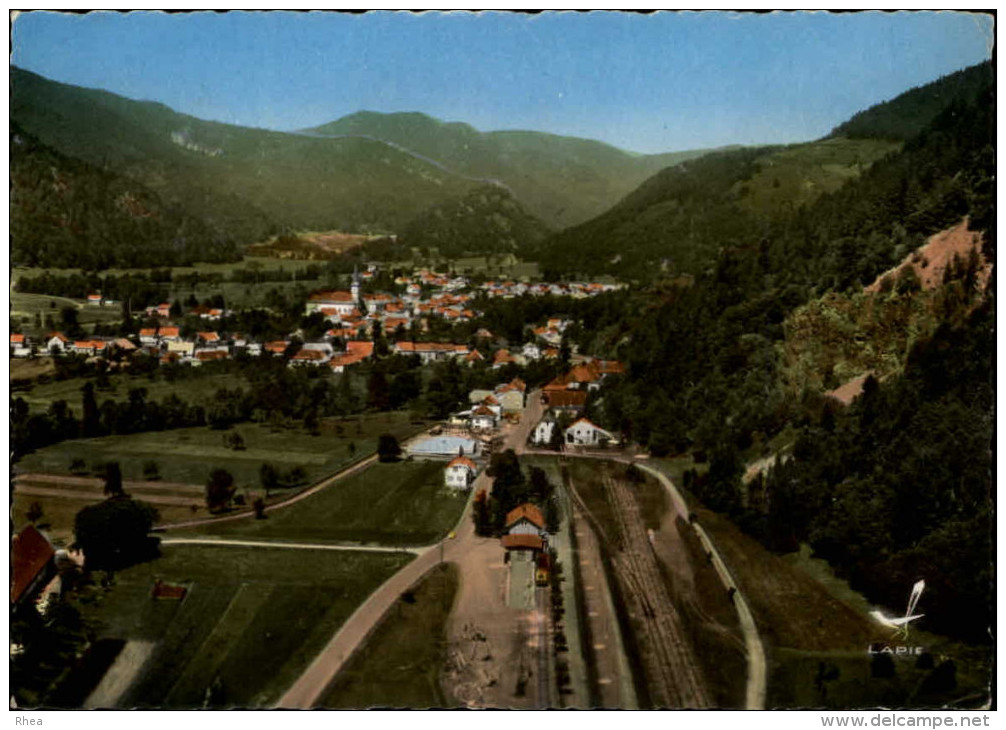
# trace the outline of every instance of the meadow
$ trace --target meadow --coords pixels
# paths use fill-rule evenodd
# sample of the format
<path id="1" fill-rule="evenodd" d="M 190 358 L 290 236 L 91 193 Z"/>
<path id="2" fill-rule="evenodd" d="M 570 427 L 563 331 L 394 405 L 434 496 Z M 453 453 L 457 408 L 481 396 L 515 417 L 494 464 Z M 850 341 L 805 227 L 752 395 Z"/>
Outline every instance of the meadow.
<path id="1" fill-rule="evenodd" d="M 448 706 L 448 701 L 440 685 L 439 678 L 447 657 L 446 642 L 446 624 L 459 583 L 459 572 L 456 565 L 450 563 L 436 566 L 409 592 L 411 600 L 400 600 L 378 625 L 373 634 L 340 672 L 320 699 L 320 706 L 337 709 L 365 709 L 377 707 L 405 707 L 415 709 Z"/>
<path id="2" fill-rule="evenodd" d="M 202 526 L 184 531 L 223 537 L 245 539 L 294 539 L 307 542 L 344 541 L 388 545 L 427 545 L 442 537 L 455 526 L 467 501 L 467 494 L 454 493 L 445 487 L 443 476 L 444 461 L 401 461 L 394 463 L 375 463 L 363 471 L 341 480 L 301 501 L 270 513 L 266 520 L 245 520 Z"/>
<path id="3" fill-rule="evenodd" d="M 163 545 L 161 558 L 118 572 L 109 588 L 91 587 L 74 599 L 87 621 L 97 628 L 98 638 L 157 641 L 153 654 L 115 706 L 122 707 L 200 708 L 208 705 L 218 707 L 265 707 L 276 701 L 365 597 L 413 558 L 407 555 L 202 546 Z M 188 593 L 182 601 L 152 599 L 151 594 L 155 579 L 187 587 Z"/>
<path id="4" fill-rule="evenodd" d="M 186 498 L 184 504 L 179 500 L 152 501 L 160 512 L 162 524 L 209 516 L 202 493 L 195 494 L 191 487 L 203 488 L 212 469 L 223 468 L 234 476 L 238 494 L 244 497 L 247 506 L 261 492 L 260 467 L 269 462 L 285 473 L 298 466 L 306 472 L 303 486 L 272 491 L 269 502 L 279 500 L 376 452 L 377 437 L 387 431 L 401 440 L 419 431 L 422 427 L 411 423 L 404 411 L 363 415 L 346 419 L 323 419 L 317 436 L 299 428 L 275 429 L 263 424 L 241 424 L 226 432 L 203 427 L 65 441 L 26 455 L 17 463 L 17 473 L 52 475 L 49 485 L 43 477 L 31 481 L 38 486 L 59 489 L 59 494 L 15 494 L 12 516 L 16 530 L 28 523 L 27 511 L 35 501 L 42 510 L 42 521 L 55 539 L 68 540 L 72 532 L 73 519 L 79 509 L 102 498 L 97 478 L 91 486 L 67 485 L 61 480 L 72 474 L 71 465 L 78 458 L 86 466 L 81 476 L 99 475 L 105 462 L 119 462 L 125 482 L 145 482 L 139 487 L 126 486 L 139 499 L 162 493 Z M 223 439 L 238 433 L 244 440 L 245 450 L 228 449 Z M 158 468 L 158 481 L 146 481 L 144 467 L 152 461 Z M 430 505 L 416 504 L 416 510 L 430 510 Z M 360 495 L 361 502 L 367 503 L 367 495 Z M 422 537 L 432 534 L 420 531 Z"/>

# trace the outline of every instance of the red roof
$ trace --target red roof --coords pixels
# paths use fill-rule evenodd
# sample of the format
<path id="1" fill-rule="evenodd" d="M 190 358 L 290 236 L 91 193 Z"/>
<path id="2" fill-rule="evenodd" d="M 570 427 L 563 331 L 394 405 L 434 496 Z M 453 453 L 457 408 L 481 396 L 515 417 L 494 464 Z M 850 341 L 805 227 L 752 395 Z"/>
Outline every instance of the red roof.
<path id="1" fill-rule="evenodd" d="M 355 301 L 350 291 L 322 291 L 309 295 L 309 301 L 316 302 L 330 302 L 351 303 Z"/>
<path id="2" fill-rule="evenodd" d="M 374 349 L 374 341 L 350 341 L 346 343 L 347 352 L 359 358 L 366 358 L 372 356 Z"/>
<path id="3" fill-rule="evenodd" d="M 495 413 L 486 406 L 481 404 L 478 408 L 473 411 L 473 416 L 490 416 L 495 417 Z"/>
<path id="4" fill-rule="evenodd" d="M 325 355 L 322 351 L 316 350 L 301 349 L 297 354 L 293 356 L 292 360 L 312 360 L 312 361 L 324 359 Z"/>
<path id="5" fill-rule="evenodd" d="M 54 548 L 44 536 L 32 525 L 27 525 L 13 540 L 13 558 L 11 592 L 11 602 L 17 602 L 32 583 L 48 564 L 55 554 Z"/>
<path id="6" fill-rule="evenodd" d="M 10 344 L 23 344 L 25 340 L 24 334 L 16 334 L 12 333 L 10 336 Z"/>
<path id="7" fill-rule="evenodd" d="M 272 341 L 264 344 L 264 349 L 270 352 L 282 354 L 286 349 L 290 343 L 286 341 Z"/>
<path id="8" fill-rule="evenodd" d="M 175 337 L 179 336 L 180 328 L 176 326 L 171 327 L 161 327 L 159 331 L 160 336 L 165 337 Z"/>
<path id="9" fill-rule="evenodd" d="M 220 339 L 218 333 L 214 332 L 198 332 L 196 336 L 207 342 L 216 341 Z"/>
<path id="10" fill-rule="evenodd" d="M 448 463 L 447 468 L 455 466 L 466 466 L 473 471 L 477 471 L 476 465 L 470 458 L 459 456 L 453 459 Z"/>
<path id="11" fill-rule="evenodd" d="M 501 539 L 502 546 L 506 549 L 529 549 L 541 551 L 544 547 L 544 543 L 541 537 L 535 535 L 523 534 L 504 535 Z"/>
<path id="12" fill-rule="evenodd" d="M 203 350 L 195 353 L 196 359 L 200 361 L 208 361 L 229 359 L 228 353 L 222 350 Z"/>
<path id="13" fill-rule="evenodd" d="M 586 404 L 588 393 L 585 391 L 560 389 L 561 390 L 550 390 L 545 394 L 548 404 L 553 407 L 566 408 L 570 407 L 583 408 Z"/>
<path id="14" fill-rule="evenodd" d="M 151 337 L 155 336 L 157 332 L 157 328 L 141 328 L 139 332 L 139 336 L 147 336 Z"/>
<path id="15" fill-rule="evenodd" d="M 543 529 L 545 524 L 544 518 L 540 510 L 534 504 L 526 503 L 519 506 L 507 514 L 505 522 L 506 528 L 525 518 L 540 529 Z"/>

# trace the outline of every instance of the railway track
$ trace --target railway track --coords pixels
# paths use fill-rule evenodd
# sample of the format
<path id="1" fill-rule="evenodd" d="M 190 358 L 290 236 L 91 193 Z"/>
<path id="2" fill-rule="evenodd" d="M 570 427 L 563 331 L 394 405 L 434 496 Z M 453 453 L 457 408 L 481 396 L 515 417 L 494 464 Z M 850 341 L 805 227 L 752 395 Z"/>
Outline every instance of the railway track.
<path id="1" fill-rule="evenodd" d="M 629 488 L 622 482 L 605 475 L 603 479 L 605 493 L 617 522 L 620 535 L 621 549 L 613 557 L 613 563 L 630 590 L 625 591 L 630 610 L 642 624 L 647 641 L 641 643 L 643 661 L 648 675 L 652 700 L 659 706 L 677 708 L 701 708 L 711 706 L 694 654 L 686 637 L 680 617 L 671 599 L 637 504 Z"/>
<path id="2" fill-rule="evenodd" d="M 641 628 L 640 656 L 648 682 L 647 687 L 654 706 L 673 708 L 704 708 L 712 706 L 692 649 L 685 636 L 681 620 L 673 604 L 647 533 L 637 504 L 630 490 L 621 482 L 605 475 L 603 479 L 604 491 L 616 520 L 618 535 L 609 534 L 600 525 L 576 490 L 572 480 L 568 481 L 571 496 L 593 525 L 599 537 L 609 546 L 616 577 L 628 589 L 623 591 L 629 612 Z"/>

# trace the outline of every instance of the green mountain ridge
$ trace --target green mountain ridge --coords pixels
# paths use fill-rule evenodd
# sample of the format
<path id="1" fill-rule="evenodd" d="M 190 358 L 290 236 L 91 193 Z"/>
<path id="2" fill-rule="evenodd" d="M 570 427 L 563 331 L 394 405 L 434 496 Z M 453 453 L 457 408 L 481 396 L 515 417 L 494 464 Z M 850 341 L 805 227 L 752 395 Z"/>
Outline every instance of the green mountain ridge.
<path id="1" fill-rule="evenodd" d="M 304 131 L 313 134 L 335 137 L 354 135 L 387 141 L 438 162 L 456 173 L 485 181 L 497 181 L 509 188 L 528 210 L 554 228 L 561 228 L 582 222 L 604 211 L 659 169 L 707 154 L 709 149 L 650 155 L 630 153 L 599 141 L 524 130 L 481 132 L 466 123 L 442 121 L 419 112 L 383 113 L 362 111 Z"/>
<path id="2" fill-rule="evenodd" d="M 833 197 L 870 174 L 876 165 L 898 158 L 904 138 L 882 132 L 896 128 L 912 140 L 935 128 L 941 131 L 959 122 L 965 129 L 983 90 L 992 82 L 988 64 L 980 64 L 861 112 L 855 125 L 840 125 L 830 137 L 804 144 L 753 148 L 713 153 L 661 170 L 603 214 L 587 222 L 562 230 L 524 254 L 539 261 L 543 267 L 561 270 L 563 261 L 575 261 L 579 272 L 589 274 L 606 272 L 631 278 L 650 279 L 655 274 L 697 274 L 711 267 L 721 250 L 765 238 L 823 197 Z M 937 186 L 934 179 L 927 180 L 929 192 L 921 193 L 917 180 L 893 191 L 883 188 L 882 195 L 936 195 L 944 200 L 921 201 L 914 219 L 904 221 L 904 228 L 931 234 L 926 211 L 953 204 L 952 196 L 963 195 L 970 182 L 948 176 Z M 914 165 L 937 174 L 938 161 L 909 151 Z M 910 134 L 918 125 L 919 99 L 925 100 L 925 122 L 917 133 Z M 953 220 L 940 212 L 935 214 L 947 223 Z M 952 153 L 941 146 L 940 154 Z"/>

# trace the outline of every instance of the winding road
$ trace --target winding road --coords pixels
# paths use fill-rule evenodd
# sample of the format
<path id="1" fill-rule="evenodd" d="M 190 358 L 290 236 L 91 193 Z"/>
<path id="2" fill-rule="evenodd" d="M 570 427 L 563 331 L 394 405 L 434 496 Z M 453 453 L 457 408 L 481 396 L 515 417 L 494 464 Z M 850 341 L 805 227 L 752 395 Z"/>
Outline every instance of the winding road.
<path id="1" fill-rule="evenodd" d="M 400 595 L 420 581 L 427 572 L 441 562 L 449 562 L 466 554 L 480 538 L 476 537 L 470 514 L 473 497 L 480 489 L 491 490 L 491 479 L 483 470 L 473 483 L 468 502 L 453 532 L 453 537 L 422 549 L 417 558 L 392 576 L 364 601 L 341 627 L 304 672 L 278 701 L 276 706 L 280 708 L 305 709 L 316 707 L 325 690 L 353 654 L 367 639 L 387 612 L 394 606 Z M 528 394 L 527 405 L 520 423 L 510 427 L 504 435 L 503 448 L 512 448 L 519 453 L 524 447 L 531 429 L 540 419 L 542 411 L 539 391 Z"/>

